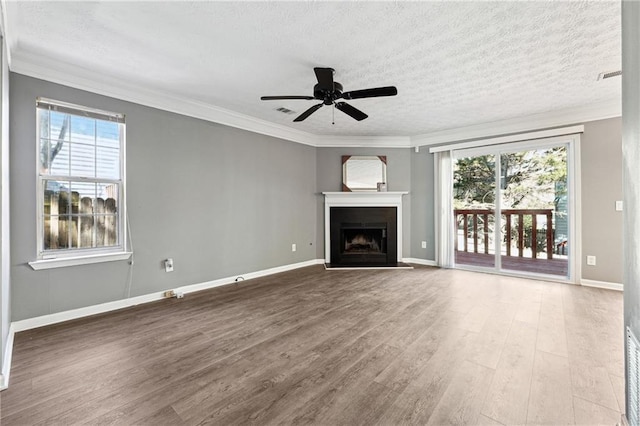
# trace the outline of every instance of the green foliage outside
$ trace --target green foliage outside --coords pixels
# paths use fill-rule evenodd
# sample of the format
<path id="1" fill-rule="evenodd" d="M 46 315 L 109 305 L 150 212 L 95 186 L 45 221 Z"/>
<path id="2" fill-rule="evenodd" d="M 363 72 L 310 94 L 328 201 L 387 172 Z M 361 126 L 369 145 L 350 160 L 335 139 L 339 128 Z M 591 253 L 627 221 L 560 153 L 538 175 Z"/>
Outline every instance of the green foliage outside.
<path id="1" fill-rule="evenodd" d="M 500 187 L 502 209 L 553 209 L 555 225 L 562 219 L 566 222 L 567 170 L 567 151 L 564 147 L 501 154 Z M 453 209 L 496 209 L 496 177 L 495 173 L 496 163 L 494 154 L 458 159 L 454 164 L 453 192 L 454 196 Z M 531 247 L 531 237 L 532 219 L 530 215 L 524 215 L 525 247 Z M 545 248 L 545 235 L 538 232 L 536 246 L 538 253 Z M 512 223 L 512 235 L 517 236 L 517 225 Z M 490 218 L 490 232 L 493 232 L 493 218 Z"/>
<path id="2" fill-rule="evenodd" d="M 566 196 L 566 186 L 567 170 L 566 163 L 567 153 L 565 147 L 556 147 L 548 149 L 501 154 L 500 188 L 503 208 L 520 209 L 554 209 L 560 197 Z M 495 160 L 493 155 L 485 155 L 458 159 L 454 166 L 453 190 L 454 194 L 454 208 L 459 209 L 469 208 L 490 209 L 495 209 Z"/>

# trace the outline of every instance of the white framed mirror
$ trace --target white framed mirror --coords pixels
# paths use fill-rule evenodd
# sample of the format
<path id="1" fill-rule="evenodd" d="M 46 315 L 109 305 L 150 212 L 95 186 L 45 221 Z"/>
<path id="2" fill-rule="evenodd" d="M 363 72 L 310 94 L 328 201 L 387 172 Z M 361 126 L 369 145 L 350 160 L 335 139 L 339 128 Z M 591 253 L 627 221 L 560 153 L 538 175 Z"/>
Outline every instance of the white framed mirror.
<path id="1" fill-rule="evenodd" d="M 361 191 L 377 191 L 379 182 L 386 185 L 386 166 L 387 160 L 386 156 L 342 156 L 343 180 L 342 190 L 346 192 Z"/>

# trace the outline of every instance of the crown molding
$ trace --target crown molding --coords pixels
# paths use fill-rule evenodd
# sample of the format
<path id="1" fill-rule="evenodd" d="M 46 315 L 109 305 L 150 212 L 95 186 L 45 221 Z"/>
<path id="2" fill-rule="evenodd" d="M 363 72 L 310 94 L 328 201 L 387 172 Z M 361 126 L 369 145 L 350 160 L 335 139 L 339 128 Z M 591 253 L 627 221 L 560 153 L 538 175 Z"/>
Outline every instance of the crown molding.
<path id="1" fill-rule="evenodd" d="M 444 130 L 411 137 L 411 145 L 415 147 L 470 140 L 526 132 L 563 126 L 616 117 L 620 117 L 622 113 L 621 100 L 612 100 L 590 105 L 547 112 L 510 119 L 453 129 Z"/>
<path id="2" fill-rule="evenodd" d="M 126 83 L 115 78 L 97 73 L 84 68 L 58 61 L 52 62 L 45 59 L 40 55 L 30 54 L 12 49 L 16 45 L 5 39 L 9 58 L 11 58 L 10 69 L 14 72 L 94 93 L 119 99 L 256 133 L 316 147 L 409 148 L 484 138 L 550 128 L 621 116 L 621 100 L 614 100 L 581 107 L 559 110 L 459 128 L 443 130 L 415 136 L 339 136 L 317 135 L 242 114 L 210 104 L 152 90 Z M 6 13 L 6 0 L 0 0 L 0 12 Z M 3 22 L 5 33 L 7 23 Z"/>
<path id="3" fill-rule="evenodd" d="M 6 56 L 7 60 L 7 64 L 11 67 L 12 51 L 13 41 L 9 37 L 13 34 L 8 30 L 9 24 L 7 14 L 7 0 L 0 0 L 0 33 L 3 38 L 4 50 L 3 52 Z"/>
<path id="4" fill-rule="evenodd" d="M 315 135 L 252 117 L 202 102 L 143 88 L 137 85 L 132 85 L 110 76 L 102 75 L 81 67 L 60 62 L 43 61 L 40 56 L 13 51 L 11 71 L 21 74 L 102 95 L 155 108 L 265 135 L 296 142 L 307 145 L 315 146 Z"/>
<path id="5" fill-rule="evenodd" d="M 407 136 L 315 136 L 316 147 L 340 147 L 393 148 L 411 148 L 411 138 Z"/>
<path id="6" fill-rule="evenodd" d="M 206 103 L 159 92 L 135 86 L 108 76 L 100 75 L 84 68 L 59 62 L 44 62 L 39 55 L 34 55 L 14 52 L 11 71 L 32 77 L 95 93 L 200 119 L 315 147 L 365 147 L 388 148 L 411 148 L 411 141 L 409 137 L 353 136 L 332 136 L 316 135 L 242 114 Z"/>
<path id="7" fill-rule="evenodd" d="M 0 35 L 5 38 L 6 33 L 5 29 L 7 24 L 6 21 L 6 0 L 0 0 Z"/>

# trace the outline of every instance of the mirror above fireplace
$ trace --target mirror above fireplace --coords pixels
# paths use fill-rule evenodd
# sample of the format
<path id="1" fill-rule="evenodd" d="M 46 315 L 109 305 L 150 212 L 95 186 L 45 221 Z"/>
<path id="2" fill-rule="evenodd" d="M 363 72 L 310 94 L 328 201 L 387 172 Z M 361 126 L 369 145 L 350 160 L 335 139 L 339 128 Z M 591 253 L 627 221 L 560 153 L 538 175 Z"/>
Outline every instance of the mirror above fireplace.
<path id="1" fill-rule="evenodd" d="M 386 166 L 387 160 L 386 156 L 342 156 L 342 169 L 343 179 L 342 190 L 346 192 L 371 191 L 378 191 L 378 183 L 386 183 Z"/>

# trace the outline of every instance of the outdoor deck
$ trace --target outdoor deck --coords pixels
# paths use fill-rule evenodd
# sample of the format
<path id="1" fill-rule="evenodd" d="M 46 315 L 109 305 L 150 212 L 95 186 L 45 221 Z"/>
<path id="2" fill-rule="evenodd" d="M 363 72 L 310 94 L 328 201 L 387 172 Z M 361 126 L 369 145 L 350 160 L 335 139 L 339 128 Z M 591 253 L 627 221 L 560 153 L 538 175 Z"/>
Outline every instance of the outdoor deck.
<path id="1" fill-rule="evenodd" d="M 503 228 L 501 236 L 508 244 L 504 244 L 501 259 L 501 269 L 520 272 L 562 276 L 568 276 L 568 261 L 566 255 L 567 239 L 562 237 L 554 238 L 555 233 L 553 218 L 555 212 L 551 209 L 503 209 L 501 213 Z M 490 209 L 454 209 L 454 218 L 457 232 L 455 239 L 455 264 L 478 267 L 495 268 L 495 258 L 490 249 L 494 245 L 492 240 L 495 211 Z"/>
<path id="2" fill-rule="evenodd" d="M 568 276 L 568 262 L 566 258 L 554 258 L 550 259 L 542 258 L 534 258 L 514 256 L 502 256 L 501 260 L 502 264 L 502 269 L 523 272 L 563 276 Z M 493 254 L 478 253 L 459 251 L 455 251 L 455 264 L 493 268 L 495 259 Z"/>

